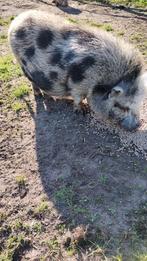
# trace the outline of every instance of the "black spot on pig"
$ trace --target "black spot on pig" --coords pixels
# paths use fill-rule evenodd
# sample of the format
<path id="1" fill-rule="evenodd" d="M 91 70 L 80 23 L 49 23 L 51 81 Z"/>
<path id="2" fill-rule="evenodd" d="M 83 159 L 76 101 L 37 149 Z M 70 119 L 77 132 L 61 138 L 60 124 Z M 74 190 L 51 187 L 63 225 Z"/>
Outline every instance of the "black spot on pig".
<path id="1" fill-rule="evenodd" d="M 90 56 L 88 56 L 84 58 L 83 57 L 82 61 L 81 61 L 77 63 L 73 63 L 70 67 L 69 71 L 69 75 L 74 83 L 76 83 L 82 81 L 85 77 L 84 78 L 84 73 L 87 69 L 95 64 L 95 60 L 94 57 Z"/>
<path id="2" fill-rule="evenodd" d="M 82 81 L 84 79 L 83 70 L 81 66 L 80 65 L 80 64 L 73 63 L 70 67 L 69 71 L 69 75 L 74 83 L 76 83 Z"/>
<path id="3" fill-rule="evenodd" d="M 62 56 L 61 50 L 59 48 L 55 48 L 53 53 L 49 62 L 52 64 L 50 65 L 54 65 L 53 66 L 58 64 L 59 66 Z"/>
<path id="4" fill-rule="evenodd" d="M 65 61 L 68 62 L 72 61 L 76 56 L 74 52 L 73 51 L 69 51 L 68 54 L 67 52 L 64 58 Z"/>
<path id="5" fill-rule="evenodd" d="M 19 29 L 16 33 L 16 37 L 19 39 L 24 39 L 26 36 L 26 30 L 23 28 Z"/>
<path id="6" fill-rule="evenodd" d="M 44 90 L 48 90 L 48 91 L 52 89 L 53 83 L 52 81 L 48 79 L 42 71 L 37 71 L 37 70 L 33 72 L 32 71 L 31 76 L 33 81 L 40 89 Z"/>
<path id="7" fill-rule="evenodd" d="M 52 80 L 56 81 L 58 78 L 58 73 L 55 71 L 51 71 L 49 75 L 51 80 Z"/>
<path id="8" fill-rule="evenodd" d="M 37 44 L 40 49 L 45 49 L 49 46 L 47 45 L 51 45 L 54 38 L 54 35 L 52 31 L 48 29 L 46 29 L 42 30 L 44 29 L 40 30 L 40 31 L 37 38 Z"/>
<path id="9" fill-rule="evenodd" d="M 64 69 L 64 62 L 62 60 L 62 50 L 59 48 L 55 48 L 51 57 L 49 60 L 49 64 L 51 64 L 53 66 L 58 66 L 62 69 Z"/>
<path id="10" fill-rule="evenodd" d="M 93 94 L 104 95 L 106 93 L 110 92 L 114 86 L 101 84 L 100 85 L 99 83 L 95 85 L 93 89 Z"/>
<path id="11" fill-rule="evenodd" d="M 82 64 L 80 64 L 83 69 L 84 70 L 85 70 L 94 65 L 96 61 L 95 61 L 94 57 L 90 56 L 86 56 L 88 57 L 83 58 L 82 62 L 80 63 Z"/>
<path id="12" fill-rule="evenodd" d="M 25 50 L 25 55 L 28 59 L 32 57 L 35 53 L 35 48 L 32 46 L 30 47 Z"/>

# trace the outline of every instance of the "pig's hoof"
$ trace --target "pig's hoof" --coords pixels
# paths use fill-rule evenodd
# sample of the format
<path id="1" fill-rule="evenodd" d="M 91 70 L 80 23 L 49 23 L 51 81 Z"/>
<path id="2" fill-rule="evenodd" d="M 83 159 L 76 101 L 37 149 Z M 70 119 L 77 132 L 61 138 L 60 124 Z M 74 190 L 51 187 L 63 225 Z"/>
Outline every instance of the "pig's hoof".
<path id="1" fill-rule="evenodd" d="M 34 94 L 34 96 L 37 98 L 42 98 L 42 94 L 41 91 L 36 91 L 35 89 Z"/>
<path id="2" fill-rule="evenodd" d="M 84 116 L 89 113 L 90 113 L 90 109 L 88 104 L 83 103 L 79 103 L 81 104 L 77 106 L 74 106 L 74 112 L 77 114 L 82 113 L 83 115 Z"/>

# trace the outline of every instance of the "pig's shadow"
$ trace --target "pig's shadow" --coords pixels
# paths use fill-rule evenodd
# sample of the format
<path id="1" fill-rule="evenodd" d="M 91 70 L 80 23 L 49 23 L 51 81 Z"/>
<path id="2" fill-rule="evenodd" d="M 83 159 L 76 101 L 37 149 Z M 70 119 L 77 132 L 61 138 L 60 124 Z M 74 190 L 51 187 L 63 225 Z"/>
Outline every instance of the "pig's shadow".
<path id="1" fill-rule="evenodd" d="M 77 15 L 81 13 L 82 11 L 77 8 L 76 8 L 69 6 L 65 7 L 59 6 L 56 8 L 58 8 L 64 12 L 70 14 Z M 53 6 L 56 4 L 52 1 L 51 3 L 46 2 L 48 1 L 41 0 L 37 0 L 37 2 L 41 2 L 46 5 L 50 5 Z"/>
<path id="2" fill-rule="evenodd" d="M 143 173 L 140 176 L 142 188 L 147 186 L 147 182 L 144 176 L 143 168 L 146 164 L 145 160 L 141 160 L 134 155 L 121 150 L 121 145 L 118 137 L 105 130 L 98 130 L 95 126 L 91 124 L 91 117 L 87 115 L 85 118 L 82 114 L 74 114 L 72 105 L 64 101 L 55 102 L 51 100 L 50 104 L 52 111 L 49 113 L 46 112 L 43 105 L 43 100 L 36 98 L 36 114 L 35 118 L 36 130 L 36 150 L 40 176 L 45 191 L 48 197 L 53 203 L 61 217 L 61 220 L 74 227 L 81 224 L 87 225 L 88 224 L 93 225 L 95 228 L 100 226 L 105 227 L 105 231 L 117 233 L 122 229 L 126 229 L 127 225 L 125 213 L 131 209 L 141 201 L 142 197 L 142 190 L 132 188 L 132 184 L 138 179 L 138 173 Z M 134 169 L 133 161 L 138 165 L 137 171 Z M 126 212 L 122 215 L 122 209 Z"/>
<path id="3" fill-rule="evenodd" d="M 82 11 L 77 8 L 71 7 L 72 6 L 64 7 L 59 6 L 57 7 L 65 13 L 76 15 L 79 15 Z"/>

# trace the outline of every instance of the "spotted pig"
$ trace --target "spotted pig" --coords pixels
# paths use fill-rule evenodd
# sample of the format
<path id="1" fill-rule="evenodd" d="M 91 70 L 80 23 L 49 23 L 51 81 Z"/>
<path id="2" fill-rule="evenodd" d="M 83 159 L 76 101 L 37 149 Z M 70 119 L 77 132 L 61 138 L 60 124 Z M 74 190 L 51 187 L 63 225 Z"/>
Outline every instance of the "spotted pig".
<path id="1" fill-rule="evenodd" d="M 129 44 L 104 31 L 97 29 L 93 29 L 71 25 L 62 18 L 42 11 L 31 10 L 21 14 L 13 20 L 9 30 L 9 41 L 13 52 L 23 71 L 26 76 L 32 83 L 34 90 L 38 91 L 39 89 L 43 92 L 51 96 L 72 96 L 75 106 L 79 108 L 83 99 L 87 98 L 90 107 L 96 112 L 100 111 L 108 117 L 111 117 L 118 121 L 123 128 L 130 131 L 135 129 L 140 125 L 139 114 L 139 109 L 144 97 L 145 83 L 147 74 L 144 72 L 142 59 L 140 53 Z"/>

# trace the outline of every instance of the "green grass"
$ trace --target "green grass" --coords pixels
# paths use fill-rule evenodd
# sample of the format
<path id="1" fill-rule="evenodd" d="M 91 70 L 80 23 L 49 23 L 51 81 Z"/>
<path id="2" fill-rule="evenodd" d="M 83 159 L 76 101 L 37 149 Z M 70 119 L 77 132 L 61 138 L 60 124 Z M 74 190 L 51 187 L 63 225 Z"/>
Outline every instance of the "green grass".
<path id="1" fill-rule="evenodd" d="M 60 233 L 61 234 L 65 233 L 64 232 L 66 227 L 65 224 L 58 224 L 56 227 L 57 229 Z"/>
<path id="2" fill-rule="evenodd" d="M 49 209 L 48 202 L 44 201 L 42 201 L 34 210 L 34 215 L 38 217 L 40 217 L 46 213 Z"/>
<path id="3" fill-rule="evenodd" d="M 20 219 L 17 219 L 11 223 L 11 230 L 14 234 L 15 233 L 19 234 L 21 230 L 22 233 L 22 231 L 28 234 L 30 232 L 30 228 L 29 224 L 25 223 Z"/>
<path id="4" fill-rule="evenodd" d="M 102 24 L 92 21 L 86 21 L 87 24 L 93 27 L 100 28 L 106 31 L 111 32 L 109 31 L 114 31 L 114 30 L 111 24 L 106 24 L 108 23 Z M 84 21 L 77 20 L 72 18 L 68 18 L 67 20 L 71 23 L 76 24 L 82 24 Z"/>
<path id="5" fill-rule="evenodd" d="M 20 186 L 26 185 L 25 184 L 26 180 L 25 176 L 21 175 L 17 176 L 16 177 L 16 183 Z"/>
<path id="6" fill-rule="evenodd" d="M 0 44 L 6 43 L 7 41 L 7 35 L 3 34 L 0 34 Z"/>
<path id="7" fill-rule="evenodd" d="M 4 212 L 0 212 L 0 223 L 4 222 L 7 216 Z"/>
<path id="8" fill-rule="evenodd" d="M 147 6 L 147 1 L 145 0 L 80 0 L 80 2 L 93 2 L 95 1 L 99 3 L 99 2 L 101 3 L 108 4 L 123 5 L 129 7 L 127 6 L 131 7 L 142 8 L 146 8 Z"/>
<path id="9" fill-rule="evenodd" d="M 42 222 L 35 222 L 32 227 L 32 229 L 35 233 L 40 234 L 42 231 L 43 227 L 41 223 Z"/>
<path id="10" fill-rule="evenodd" d="M 12 92 L 12 96 L 16 98 L 23 98 L 24 96 L 29 94 L 30 89 L 27 84 L 23 83 L 22 84 L 16 87 Z"/>
<path id="11" fill-rule="evenodd" d="M 101 184 L 105 185 L 106 184 L 108 180 L 108 176 L 107 176 L 103 174 L 102 173 L 99 177 L 99 180 Z"/>
<path id="12" fill-rule="evenodd" d="M 65 187 L 63 187 L 59 189 L 55 194 L 55 199 L 57 202 L 58 203 L 64 203 L 71 207 L 72 205 L 73 207 L 74 193 L 73 191 L 72 188 L 68 187 L 69 188 Z"/>
<path id="13" fill-rule="evenodd" d="M 143 37 L 144 36 L 140 33 L 135 33 L 137 34 L 132 35 L 131 40 L 133 40 L 137 42 L 141 41 Z"/>
<path id="14" fill-rule="evenodd" d="M 135 210 L 133 214 L 133 218 L 136 218 L 135 219 L 132 223 L 133 230 L 137 233 L 138 237 L 142 239 L 146 239 L 147 241 L 147 202 L 144 202 L 144 203 L 140 205 L 138 209 Z"/>
<path id="15" fill-rule="evenodd" d="M 26 84 L 23 80 L 21 84 L 12 89 L 10 85 L 10 88 L 5 82 L 5 88 L 3 88 L 3 95 L 0 99 L 0 104 L 3 105 L 1 106 L 6 105 L 8 110 L 10 108 L 17 113 L 18 112 L 22 110 L 22 109 L 26 109 L 26 104 L 24 100 L 20 100 L 25 97 L 23 96 L 29 95 L 30 90 L 31 90 L 27 84 Z M 16 177 L 16 182 L 19 183 L 23 181 L 21 180 L 25 178 L 22 176 L 18 176 L 20 177 Z"/>
<path id="16" fill-rule="evenodd" d="M 86 21 L 86 23 L 92 27 L 100 28 L 106 31 L 110 32 L 114 31 L 114 30 L 111 24 L 106 23 L 102 24 L 92 21 Z M 81 20 L 82 21 L 71 18 L 66 19 L 71 23 L 76 24 L 81 24 L 84 22 Z"/>
<path id="17" fill-rule="evenodd" d="M 19 77 L 23 75 L 19 65 L 18 64 L 14 64 L 13 59 L 13 57 L 9 55 L 1 57 L 0 58 L 0 81 L 7 82 L 11 80 L 16 77 Z"/>
<path id="18" fill-rule="evenodd" d="M 146 8 L 147 6 L 147 1 L 145 0 L 96 0 L 96 2 L 111 4 L 122 5 L 129 7 L 127 6 L 131 7 L 144 8 Z M 92 2 L 91 0 L 87 0 L 88 2 Z"/>
<path id="19" fill-rule="evenodd" d="M 147 261 L 147 253 L 144 254 L 140 253 L 142 254 L 139 253 L 137 254 L 135 254 L 134 257 L 134 261 Z"/>
<path id="20" fill-rule="evenodd" d="M 102 24 L 91 21 L 86 22 L 91 26 L 93 27 L 100 28 L 104 30 L 109 32 L 114 31 L 114 30 L 111 24 L 106 24 L 108 23 Z"/>
<path id="21" fill-rule="evenodd" d="M 127 6 L 131 6 L 143 8 L 147 7 L 147 1 L 145 0 L 106 0 L 105 2 L 112 4 L 119 4 Z M 99 2 L 99 0 L 96 1 Z M 103 2 L 102 0 L 101 2 Z"/>
<path id="22" fill-rule="evenodd" d="M 77 214 L 84 214 L 82 215 L 86 214 L 90 214 L 89 213 L 88 209 L 82 207 L 74 206 L 74 213 Z"/>
<path id="23" fill-rule="evenodd" d="M 12 249 L 16 248 L 20 246 L 23 246 L 25 244 L 25 240 L 24 235 L 20 235 L 16 236 L 10 236 L 7 241 L 7 247 L 8 249 Z"/>
<path id="24" fill-rule="evenodd" d="M 23 234 L 21 234 L 16 236 L 12 235 L 8 237 L 10 238 L 8 238 L 6 244 L 5 249 L 0 256 L 0 260 L 3 261 L 9 261 L 16 260 L 16 256 L 18 259 L 19 254 L 23 252 L 22 251 L 26 248 L 30 246 L 30 240 L 25 238 Z"/>
<path id="25" fill-rule="evenodd" d="M 16 112 L 17 113 L 23 109 L 24 109 L 24 104 L 20 102 L 13 102 L 11 105 L 12 110 Z"/>
<path id="26" fill-rule="evenodd" d="M 73 18 L 67 18 L 67 19 L 70 23 L 77 24 L 79 23 L 79 21 Z"/>
<path id="27" fill-rule="evenodd" d="M 67 248 L 66 252 L 69 257 L 72 257 L 75 253 L 76 251 L 74 247 L 73 246 L 69 246 L 71 247 Z"/>
<path id="28" fill-rule="evenodd" d="M 43 227 L 42 223 L 38 221 L 37 223 L 36 221 L 31 224 L 31 225 L 27 223 L 25 223 L 21 220 L 19 219 L 17 219 L 11 223 L 11 231 L 16 234 L 16 233 L 18 234 L 23 231 L 23 232 L 28 234 L 29 233 L 35 232 L 35 234 L 39 234 L 43 231 Z"/>
<path id="29" fill-rule="evenodd" d="M 11 227 L 13 231 L 16 231 L 24 229 L 23 228 L 23 223 L 20 219 L 16 219 L 13 223 L 12 221 Z"/>
<path id="30" fill-rule="evenodd" d="M 115 34 L 117 34 L 117 36 L 124 36 L 124 32 L 123 31 L 119 31 Z"/>
<path id="31" fill-rule="evenodd" d="M 8 26 L 15 17 L 13 16 L 8 17 L 4 18 L 0 16 L 0 26 Z"/>
<path id="32" fill-rule="evenodd" d="M 94 22 L 90 22 L 89 20 L 88 24 L 93 27 L 102 28 L 103 26 L 103 24 L 101 24 Z"/>
<path id="33" fill-rule="evenodd" d="M 53 239 L 47 240 L 45 242 L 49 250 L 51 256 L 56 256 L 54 255 L 58 254 L 59 250 L 60 250 L 60 246 L 58 241 L 56 237 L 56 235 Z"/>
<path id="34" fill-rule="evenodd" d="M 112 24 L 104 24 L 102 28 L 107 31 L 109 32 L 114 31 L 114 30 L 111 25 Z"/>
<path id="35" fill-rule="evenodd" d="M 142 52 L 143 55 L 146 56 L 147 56 L 147 41 L 145 41 L 145 38 L 141 43 L 140 41 L 140 46 L 138 46 Z"/>
<path id="36" fill-rule="evenodd" d="M 143 50 L 145 51 L 142 51 L 142 54 L 145 56 L 147 56 L 147 50 Z"/>
<path id="37" fill-rule="evenodd" d="M 18 113 L 20 111 L 24 109 L 26 109 L 26 103 L 22 100 L 20 100 L 20 99 L 29 94 L 30 90 L 26 83 L 22 82 L 23 83 L 18 86 L 17 86 L 11 90 L 11 88 L 5 87 L 4 92 L 2 98 L 0 98 L 0 104 L 3 105 L 1 106 L 6 105 L 8 110 L 10 107 L 14 112 Z M 24 182 L 25 177 L 23 175 L 21 176 L 16 177 L 16 181 L 17 183 L 21 183 Z"/>
<path id="38" fill-rule="evenodd" d="M 22 76 L 23 76 L 23 73 L 20 67 L 17 63 L 14 62 L 14 60 L 13 56 L 9 55 L 4 56 L 0 57 L 0 84 L 2 81 L 2 86 L 5 88 L 2 88 L 2 97 L 0 97 L 0 105 L 2 105 L 2 107 L 6 105 L 6 110 L 10 108 L 14 111 L 17 112 L 21 111 L 22 109 L 26 108 L 26 103 L 23 101 L 18 100 L 29 94 L 30 90 L 30 89 L 24 80 L 20 80 L 20 84 L 18 85 L 14 88 L 13 89 L 11 88 L 13 84 L 11 82 L 12 80 L 17 79 Z"/>
<path id="39" fill-rule="evenodd" d="M 44 240 L 41 242 L 43 246 L 44 245 L 46 248 L 46 254 L 47 252 L 46 258 L 42 257 L 38 260 L 50 260 L 51 257 L 51 260 L 58 260 L 57 256 L 59 257 L 61 253 L 61 247 L 59 242 L 56 236 L 52 237 L 54 238 Z"/>
<path id="40" fill-rule="evenodd" d="M 144 40 L 143 43 L 143 47 L 147 49 L 147 41 Z"/>
<path id="41" fill-rule="evenodd" d="M 3 261 L 11 261 L 12 260 L 10 255 L 9 252 L 5 252 L 5 253 L 0 254 L 0 260 Z"/>
<path id="42" fill-rule="evenodd" d="M 123 261 L 123 259 L 122 255 L 118 255 L 112 258 L 114 259 L 112 260 L 117 261 Z"/>

